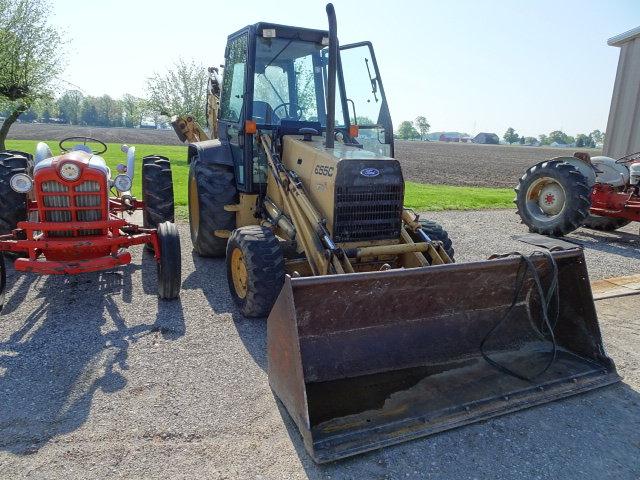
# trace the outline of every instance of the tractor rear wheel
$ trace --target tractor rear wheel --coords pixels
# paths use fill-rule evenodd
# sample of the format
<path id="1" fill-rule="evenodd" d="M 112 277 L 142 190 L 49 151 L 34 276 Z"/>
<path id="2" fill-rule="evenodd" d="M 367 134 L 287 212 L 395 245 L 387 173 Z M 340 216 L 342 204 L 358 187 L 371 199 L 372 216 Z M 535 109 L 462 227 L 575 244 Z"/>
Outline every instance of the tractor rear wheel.
<path id="1" fill-rule="evenodd" d="M 23 221 L 27 219 L 27 194 L 17 193 L 11 188 L 10 181 L 13 176 L 18 173 L 28 173 L 28 156 L 19 152 L 0 152 L 0 234 L 7 234 L 16 228 L 19 221 Z"/>
<path id="2" fill-rule="evenodd" d="M 143 217 L 143 224 L 145 228 L 157 228 L 162 222 L 174 222 L 175 218 L 174 207 L 174 194 L 171 168 L 169 160 L 165 157 L 154 155 L 143 157 L 142 174 L 142 196 L 144 204 Z"/>
<path id="3" fill-rule="evenodd" d="M 282 288 L 285 276 L 285 265 L 282 250 L 278 240 L 270 229 L 260 226 L 249 226 L 236 229 L 228 240 L 226 251 L 227 277 L 230 291 L 235 302 L 240 308 L 243 315 L 247 317 L 264 317 L 268 315 Z"/>
<path id="4" fill-rule="evenodd" d="M 216 164 L 204 164 L 196 158 L 191 164 L 189 175 L 188 193 L 189 199 L 189 219 L 191 238 L 194 249 L 200 256 L 211 257 L 221 257 L 225 255 L 227 238 L 216 235 L 216 231 L 223 232 L 232 232 L 235 227 L 235 212 L 225 211 L 224 206 L 237 203 L 237 190 L 233 168 L 228 166 Z"/>
<path id="5" fill-rule="evenodd" d="M 436 222 L 428 220 L 421 219 L 420 222 L 423 231 L 433 240 L 442 242 L 444 249 L 452 261 L 454 260 L 454 256 L 455 250 L 454 250 L 452 241 L 449 237 L 448 233 L 441 225 Z"/>
<path id="6" fill-rule="evenodd" d="M 583 222 L 583 226 L 587 228 L 598 230 L 607 231 L 614 231 L 627 225 L 631 222 L 625 219 L 593 215 L 589 214 Z"/>
<path id="7" fill-rule="evenodd" d="M 587 183 L 587 179 L 571 164 L 560 161 L 547 161 L 531 166 L 520 179 L 518 185 L 515 189 L 517 212 L 530 231 L 545 235 L 562 236 L 575 230 L 581 226 L 588 215 L 591 204 L 590 197 L 590 189 Z"/>
<path id="8" fill-rule="evenodd" d="M 158 294 L 161 299 L 174 299 L 179 296 L 181 281 L 181 255 L 180 242 L 178 230 L 175 224 L 171 222 L 164 222 L 157 226 L 158 241 L 160 249 L 160 258 L 157 264 L 157 272 Z"/>

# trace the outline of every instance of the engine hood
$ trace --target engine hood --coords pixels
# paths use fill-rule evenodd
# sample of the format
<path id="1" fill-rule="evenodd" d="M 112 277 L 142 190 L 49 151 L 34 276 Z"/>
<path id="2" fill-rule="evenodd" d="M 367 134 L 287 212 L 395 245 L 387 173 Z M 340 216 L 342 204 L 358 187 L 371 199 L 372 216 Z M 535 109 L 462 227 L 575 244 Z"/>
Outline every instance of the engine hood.
<path id="1" fill-rule="evenodd" d="M 107 166 L 105 161 L 102 156 L 95 155 L 80 151 L 70 151 L 58 156 L 45 159 L 36 164 L 34 168 L 34 176 L 39 170 L 47 169 L 52 167 L 57 169 L 60 164 L 66 161 L 72 161 L 86 167 L 100 171 L 109 179 L 110 174 L 110 170 Z"/>

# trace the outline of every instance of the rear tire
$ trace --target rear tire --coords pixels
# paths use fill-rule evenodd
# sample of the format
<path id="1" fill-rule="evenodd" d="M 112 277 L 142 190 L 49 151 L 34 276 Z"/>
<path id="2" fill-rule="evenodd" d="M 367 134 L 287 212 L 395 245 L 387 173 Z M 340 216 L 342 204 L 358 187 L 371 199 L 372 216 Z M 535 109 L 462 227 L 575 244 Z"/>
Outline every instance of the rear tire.
<path id="1" fill-rule="evenodd" d="M 175 222 L 174 203 L 174 194 L 171 168 L 169 160 L 165 157 L 159 156 L 147 156 L 143 158 L 142 173 L 142 196 L 144 204 L 143 217 L 143 224 L 145 228 L 156 228 L 163 222 Z"/>
<path id="2" fill-rule="evenodd" d="M 235 302 L 239 307 L 243 315 L 247 317 L 264 317 L 268 315 L 282 288 L 285 276 L 285 265 L 282 250 L 278 240 L 271 230 L 265 227 L 257 226 L 248 226 L 236 229 L 229 239 L 226 250 L 227 276 L 230 291 Z"/>
<path id="3" fill-rule="evenodd" d="M 454 261 L 454 256 L 455 250 L 454 250 L 452 241 L 449 237 L 448 233 L 441 225 L 433 221 L 420 219 L 420 223 L 423 231 L 433 240 L 442 242 L 444 249 L 452 261 Z"/>
<path id="4" fill-rule="evenodd" d="M 16 193 L 10 186 L 10 180 L 16 173 L 28 173 L 28 157 L 17 152 L 0 152 L 0 234 L 7 234 L 16 228 L 19 221 L 23 221 L 27 219 L 27 194 Z"/>
<path id="5" fill-rule="evenodd" d="M 625 219 L 599 216 L 590 214 L 583 222 L 583 226 L 587 228 L 604 231 L 614 231 L 627 225 L 631 222 Z"/>
<path id="6" fill-rule="evenodd" d="M 235 213 L 224 210 L 224 206 L 237 203 L 237 190 L 233 168 L 224 165 L 214 164 L 204 164 L 196 159 L 191 164 L 189 175 L 189 218 L 191 237 L 194 250 L 201 256 L 210 257 L 221 257 L 225 255 L 227 243 L 227 239 L 215 235 L 216 230 L 234 231 L 235 225 Z"/>
<path id="7" fill-rule="evenodd" d="M 590 197 L 591 190 L 587 184 L 587 180 L 575 167 L 568 163 L 560 161 L 547 161 L 531 166 L 520 179 L 518 185 L 515 189 L 517 212 L 531 232 L 554 236 L 562 236 L 575 230 L 581 226 L 588 215 L 591 204 Z"/>
<path id="8" fill-rule="evenodd" d="M 177 298 L 180 292 L 181 278 L 181 254 L 179 234 L 176 225 L 170 222 L 163 222 L 157 227 L 158 241 L 160 249 L 160 258 L 157 265 L 158 296 L 162 299 L 168 300 Z"/>

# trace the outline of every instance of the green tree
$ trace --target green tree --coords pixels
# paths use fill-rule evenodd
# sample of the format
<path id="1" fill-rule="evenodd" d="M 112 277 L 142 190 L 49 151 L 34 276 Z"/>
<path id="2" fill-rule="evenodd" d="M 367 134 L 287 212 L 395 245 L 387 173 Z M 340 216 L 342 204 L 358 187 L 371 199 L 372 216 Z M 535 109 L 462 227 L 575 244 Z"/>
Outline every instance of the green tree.
<path id="1" fill-rule="evenodd" d="M 521 136 L 519 139 L 519 143 L 522 145 L 524 145 L 526 140 L 524 136 Z"/>
<path id="2" fill-rule="evenodd" d="M 418 116 L 415 120 L 415 124 L 420 135 L 420 139 L 423 140 L 428 133 L 430 128 L 430 125 L 427 120 L 424 116 Z"/>
<path id="3" fill-rule="evenodd" d="M 413 125 L 412 121 L 404 121 L 399 124 L 398 130 L 398 134 L 399 138 L 407 140 L 408 139 L 412 139 L 419 138 L 420 135 Z"/>
<path id="4" fill-rule="evenodd" d="M 124 119 L 124 126 L 129 128 L 139 126 L 141 122 L 145 107 L 145 103 L 143 99 L 134 96 L 129 94 L 124 94 L 120 102 L 122 108 Z"/>
<path id="5" fill-rule="evenodd" d="M 578 134 L 576 137 L 575 144 L 576 142 L 576 147 L 581 148 L 590 148 L 592 147 L 592 143 L 593 141 L 591 137 L 586 135 L 587 134 Z"/>
<path id="6" fill-rule="evenodd" d="M 589 134 L 594 143 L 603 143 L 604 141 L 605 134 L 599 130 L 597 129 L 596 129 Z"/>
<path id="7" fill-rule="evenodd" d="M 57 107 L 60 113 L 60 118 L 66 123 L 76 125 L 80 123 L 80 118 L 84 97 L 84 96 L 79 90 L 66 90 L 63 94 L 57 101 Z"/>
<path id="8" fill-rule="evenodd" d="M 524 143 L 529 145 L 533 145 L 536 144 L 537 141 L 535 137 L 527 136 L 528 137 L 523 137 L 524 139 Z"/>
<path id="9" fill-rule="evenodd" d="M 541 145 L 548 145 L 551 143 L 547 135 L 546 134 L 542 134 L 538 136 L 538 140 L 539 139 Z"/>
<path id="10" fill-rule="evenodd" d="M 563 144 L 567 144 L 572 143 L 569 136 L 563 132 L 558 130 L 549 133 L 548 137 L 549 139 L 549 143 L 558 142 L 556 143 Z"/>
<path id="11" fill-rule="evenodd" d="M 157 73 L 147 80 L 148 99 L 150 110 L 157 113 L 167 112 L 173 115 L 192 114 L 200 124 L 204 125 L 206 120 L 204 109 L 206 102 L 206 88 L 209 76 L 206 68 L 201 64 L 180 59 L 163 75 Z"/>
<path id="12" fill-rule="evenodd" d="M 82 105 L 80 113 L 80 123 L 86 125 L 98 125 L 99 118 L 96 103 L 96 98 L 89 96 L 83 99 Z"/>
<path id="13" fill-rule="evenodd" d="M 58 29 L 50 25 L 51 8 L 47 0 L 0 0 L 0 98 L 1 108 L 10 112 L 0 127 L 0 150 L 6 149 L 5 142 L 11 125 L 39 99 L 52 97 L 56 83 L 55 72 L 59 72 L 64 54 L 64 43 Z"/>
<path id="14" fill-rule="evenodd" d="M 503 138 L 507 143 L 512 144 L 518 141 L 519 140 L 519 136 L 518 135 L 512 127 L 509 127 L 503 136 Z"/>

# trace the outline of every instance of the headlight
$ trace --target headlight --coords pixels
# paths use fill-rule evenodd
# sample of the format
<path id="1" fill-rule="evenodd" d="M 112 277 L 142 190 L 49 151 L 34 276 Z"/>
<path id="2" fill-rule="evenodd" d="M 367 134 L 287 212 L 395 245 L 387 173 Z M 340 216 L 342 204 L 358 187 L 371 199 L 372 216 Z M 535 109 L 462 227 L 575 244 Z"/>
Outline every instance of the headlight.
<path id="1" fill-rule="evenodd" d="M 10 185 L 13 190 L 18 193 L 27 193 L 32 189 L 33 185 L 33 180 L 27 174 L 19 173 L 11 177 L 10 181 Z"/>
<path id="2" fill-rule="evenodd" d="M 64 163 L 60 168 L 60 176 L 65 180 L 70 181 L 74 181 L 78 179 L 80 175 L 80 167 L 74 163 Z"/>
<path id="3" fill-rule="evenodd" d="M 113 182 L 116 189 L 121 192 L 129 191 L 132 186 L 131 180 L 128 175 L 121 174 L 116 176 Z"/>

